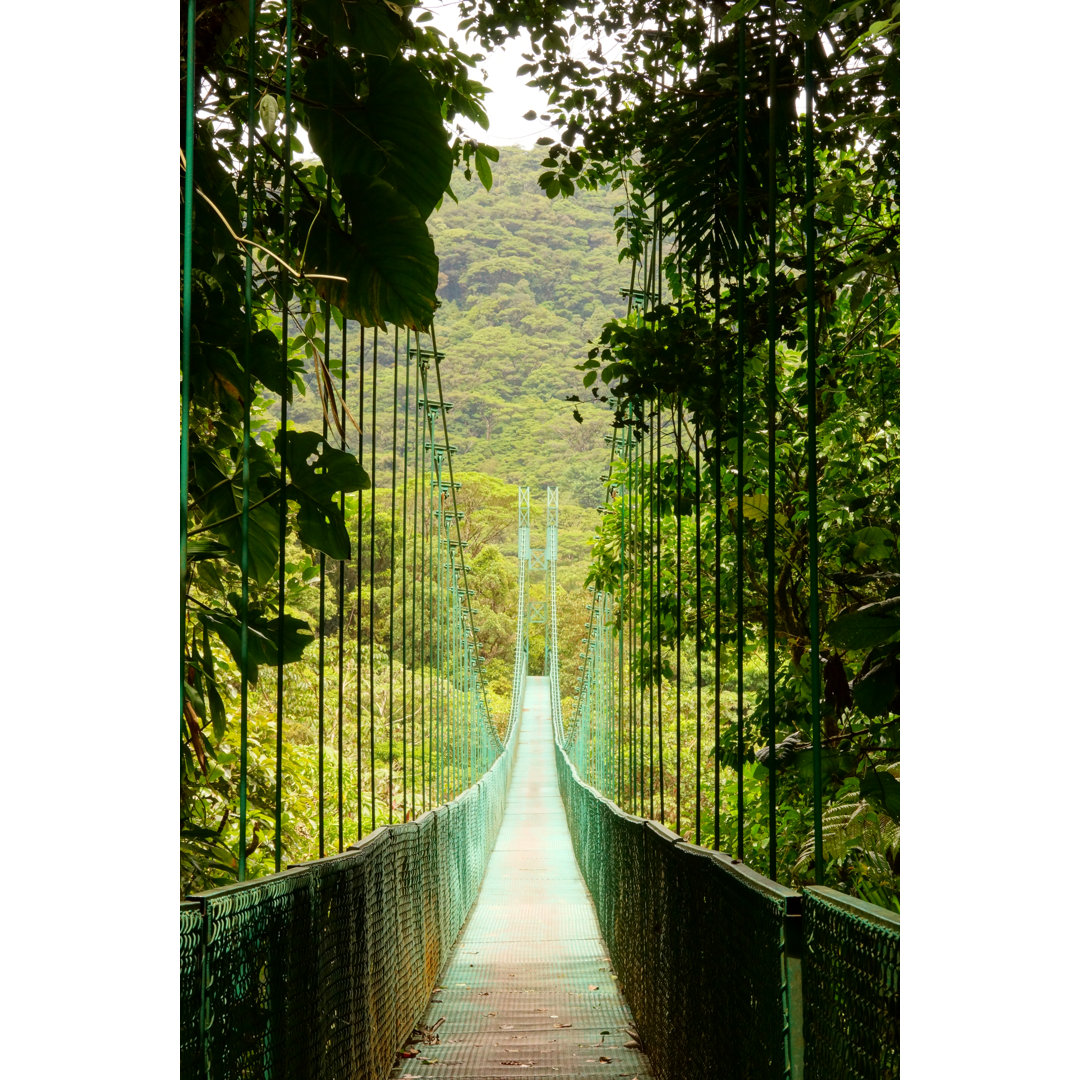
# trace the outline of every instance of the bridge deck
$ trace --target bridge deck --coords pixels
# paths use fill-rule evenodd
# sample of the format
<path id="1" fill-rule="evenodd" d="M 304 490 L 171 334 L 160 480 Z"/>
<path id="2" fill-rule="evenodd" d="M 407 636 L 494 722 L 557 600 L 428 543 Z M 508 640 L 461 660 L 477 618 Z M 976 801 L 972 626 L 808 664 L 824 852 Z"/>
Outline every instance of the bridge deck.
<path id="1" fill-rule="evenodd" d="M 447 964 L 422 1025 L 430 1030 L 440 1019 L 438 1045 L 416 1044 L 417 1056 L 401 1060 L 392 1075 L 397 1080 L 434 1077 L 485 1080 L 523 1076 L 555 1076 L 580 1079 L 653 1076 L 644 1053 L 625 1047 L 634 1022 L 615 982 L 590 897 L 575 860 L 557 781 L 547 678 L 528 677 L 506 814 L 479 895 Z"/>

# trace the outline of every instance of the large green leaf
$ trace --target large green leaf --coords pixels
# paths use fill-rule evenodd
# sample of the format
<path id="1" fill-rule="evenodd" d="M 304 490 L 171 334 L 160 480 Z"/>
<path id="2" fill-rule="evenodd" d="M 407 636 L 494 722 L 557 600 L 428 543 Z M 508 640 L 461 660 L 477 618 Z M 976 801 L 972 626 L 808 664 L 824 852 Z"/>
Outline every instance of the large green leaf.
<path id="1" fill-rule="evenodd" d="M 870 770 L 862 780 L 860 786 L 860 795 L 886 812 L 896 822 L 900 822 L 900 783 L 890 774 L 884 771 Z"/>
<path id="2" fill-rule="evenodd" d="M 335 499 L 342 493 L 370 487 L 370 480 L 356 457 L 333 447 L 318 433 L 289 431 L 284 436 L 279 432 L 276 441 L 279 454 L 283 447 L 291 481 L 286 496 L 298 503 L 297 525 L 300 541 L 334 559 L 347 559 L 351 557 L 351 546 L 342 508 Z"/>
<path id="3" fill-rule="evenodd" d="M 838 616 L 830 625 L 828 631 L 829 636 L 835 646 L 842 649 L 859 649 L 875 647 L 898 639 L 900 627 L 900 601 L 898 596 L 883 601 L 862 606 L 856 610 Z"/>
<path id="4" fill-rule="evenodd" d="M 868 562 L 888 560 L 896 555 L 896 537 L 890 530 L 878 527 L 867 527 L 856 531 L 849 536 L 846 543 L 846 557 L 861 565 Z"/>
<path id="5" fill-rule="evenodd" d="M 259 665 L 277 666 L 279 661 L 278 634 L 283 620 L 276 618 L 269 620 L 254 611 L 249 614 L 246 666 L 242 657 L 241 642 L 241 620 L 239 616 L 221 609 L 211 611 L 202 611 L 199 616 L 205 626 L 214 631 L 224 643 L 250 683 L 256 684 Z M 315 639 L 306 622 L 293 616 L 285 615 L 280 664 L 287 664 L 299 660 L 307 646 Z"/>
<path id="6" fill-rule="evenodd" d="M 387 323 L 423 331 L 429 328 L 435 309 L 438 283 L 438 261 L 431 236 L 415 207 L 384 181 L 344 177 L 339 182 L 351 220 L 348 235 L 322 215 L 312 223 L 310 216 L 301 216 L 301 228 L 310 229 L 309 270 L 341 276 L 345 281 L 318 279 L 314 282 L 319 295 L 364 325 L 385 328 Z"/>
<path id="7" fill-rule="evenodd" d="M 348 560 L 351 556 L 351 542 L 343 512 L 338 507 L 316 502 L 301 493 L 290 492 L 290 497 L 295 497 L 299 505 L 296 521 L 299 538 L 306 545 L 324 553 L 330 558 L 336 560 Z"/>
<path id="8" fill-rule="evenodd" d="M 853 683 L 852 689 L 855 702 L 865 715 L 872 718 L 884 717 L 899 710 L 900 675 L 898 650 L 895 645 L 890 654 L 878 660 L 862 672 Z"/>
<path id="9" fill-rule="evenodd" d="M 278 432 L 275 441 L 279 455 L 283 449 L 292 487 L 302 492 L 316 503 L 328 503 L 339 493 L 359 490 L 370 486 L 369 478 L 355 455 L 332 447 L 327 440 L 316 432 L 304 431 Z"/>
<path id="10" fill-rule="evenodd" d="M 318 29 L 338 45 L 352 45 L 362 52 L 390 57 L 396 54 L 400 46 L 406 24 L 400 6 L 380 0 L 305 0 L 304 12 Z"/>
<path id="11" fill-rule="evenodd" d="M 312 145 L 339 186 L 345 178 L 381 178 L 413 204 L 424 220 L 431 213 L 449 183 L 453 161 L 437 100 L 426 78 L 416 66 L 401 58 L 369 57 L 366 65 L 367 93 L 358 93 L 354 69 L 337 53 L 309 64 L 306 75 L 307 114 Z"/>

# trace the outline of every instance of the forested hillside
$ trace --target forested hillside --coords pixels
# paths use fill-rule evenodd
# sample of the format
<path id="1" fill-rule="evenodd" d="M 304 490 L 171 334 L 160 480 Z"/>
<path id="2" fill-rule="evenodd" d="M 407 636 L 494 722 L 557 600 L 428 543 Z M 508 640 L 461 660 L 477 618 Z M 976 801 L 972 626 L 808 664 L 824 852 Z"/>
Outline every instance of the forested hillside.
<path id="1" fill-rule="evenodd" d="M 628 284 L 628 269 L 618 262 L 611 212 L 619 205 L 618 192 L 582 192 L 572 199 L 549 199 L 536 183 L 543 152 L 509 147 L 494 166 L 491 191 L 459 174 L 452 183 L 457 202 L 446 197 L 430 222 L 440 263 L 439 307 L 435 322 L 445 393 L 452 406 L 450 429 L 462 470 L 486 473 L 514 485 L 560 488 L 563 502 L 592 508 L 604 500 L 600 478 L 610 455 L 602 437 L 611 424 L 607 408 L 582 406 L 583 423 L 578 423 L 566 398 L 580 390 L 580 373 L 575 370 L 607 319 L 626 313 L 620 290 Z M 380 381 L 376 403 L 376 484 L 380 464 L 389 465 L 393 434 L 392 401 L 393 337 L 379 335 Z M 357 367 L 361 345 L 360 327 L 350 323 L 347 340 L 346 398 L 355 413 L 359 410 Z M 293 407 L 296 427 L 318 429 L 323 421 L 313 370 L 307 374 L 308 394 Z M 332 335 L 331 358 L 340 354 L 340 338 Z M 363 343 L 370 362 L 372 331 L 368 329 Z M 370 384 L 363 408 L 370 416 Z M 399 402 L 404 402 L 404 383 L 399 386 Z"/>
<path id="2" fill-rule="evenodd" d="M 545 486 L 560 488 L 560 608 L 563 667 L 574 670 L 588 612 L 584 587 L 611 448 L 604 440 L 612 414 L 600 403 L 580 404 L 580 424 L 567 398 L 580 388 L 580 365 L 605 322 L 626 312 L 627 268 L 618 262 L 611 218 L 619 196 L 607 189 L 552 201 L 536 184 L 543 152 L 510 148 L 494 163 L 491 191 L 459 169 L 429 224 L 441 265 L 434 334 L 440 354 L 441 393 L 452 406 L 447 416 L 463 541 L 467 544 L 492 719 L 500 728 L 507 722 L 512 684 L 516 617 L 517 485 L 533 491 L 533 547 L 543 548 Z M 407 351 L 416 341 L 405 329 L 331 320 L 323 347 L 323 302 L 311 295 L 290 310 L 288 346 L 292 387 L 285 416 L 277 394 L 263 391 L 252 404 L 252 428 L 268 461 L 276 455 L 283 421 L 295 432 L 314 432 L 357 457 L 371 484 L 340 495 L 340 526 L 308 514 L 300 543 L 290 537 L 285 549 L 284 604 L 296 637 L 284 673 L 284 711 L 272 678 L 251 683 L 249 703 L 248 800 L 257 828 L 248 845 L 246 874 L 271 872 L 279 849 L 266 838 L 275 807 L 272 717 L 282 711 L 281 772 L 293 796 L 282 821 L 282 845 L 292 858 L 314 857 L 324 848 L 319 822 L 321 761 L 349 792 L 359 784 L 372 795 L 362 831 L 352 801 L 343 810 L 343 828 L 351 837 L 404 813 L 404 776 L 392 748 L 391 717 L 402 717 L 405 688 L 401 638 L 410 615 L 401 586 L 406 553 L 400 546 L 414 500 L 430 490 L 430 478 L 417 485 L 417 403 L 423 396 Z M 185 759 L 181 885 L 185 891 L 233 879 L 238 851 L 235 730 L 239 682 L 234 656 L 219 648 L 213 657 L 214 683 L 222 689 L 212 745 L 208 734 Z M 344 717 L 358 717 L 371 734 L 370 756 L 358 777 L 356 755 L 342 739 Z M 264 503 L 253 509 L 264 539 L 273 534 L 277 512 Z M 255 548 L 260 588 L 269 588 L 275 560 Z M 434 364 L 427 369 L 429 398 L 440 398 Z M 216 587 L 204 560 L 196 585 Z M 533 655 L 543 658 L 542 630 L 536 627 Z M 211 665 L 209 646 L 203 642 L 200 663 Z M 396 545 L 399 560 L 396 580 L 391 553 Z M 408 430 L 412 458 L 402 456 Z M 267 325 L 281 326 L 275 311 Z"/>
<path id="3" fill-rule="evenodd" d="M 201 25 L 202 103 L 234 102 L 211 123 L 192 99 L 187 114 L 185 300 L 182 561 L 182 876 L 185 890 L 261 873 L 328 848 L 324 817 L 337 815 L 337 844 L 418 809 L 403 757 L 419 713 L 421 762 L 464 783 L 458 744 L 425 749 L 425 681 L 445 699 L 485 670 L 484 724 L 507 724 L 514 656 L 517 485 L 534 490 L 534 550 L 541 548 L 545 486 L 561 488 L 558 620 L 563 701 L 614 695 L 613 659 L 596 642 L 619 632 L 619 710 L 595 707 L 600 722 L 618 715 L 615 799 L 790 884 L 829 883 L 888 907 L 899 899 L 899 6 L 827 5 L 814 16 L 820 51 L 806 50 L 807 18 L 785 12 L 779 49 L 776 11 L 740 4 L 710 25 L 701 8 L 656 6 L 664 32 L 643 31 L 639 9 L 614 5 L 574 15 L 598 41 L 622 24 L 630 51 L 577 65 L 568 54 L 560 6 L 472 0 L 461 10 L 486 48 L 528 24 L 535 56 L 531 71 L 562 137 L 546 149 L 499 151 L 465 136 L 454 117 L 482 118 L 483 87 L 468 78 L 466 55 L 393 5 L 356 1 L 348 9 L 371 18 L 339 23 L 339 5 L 311 5 L 296 41 L 302 99 L 263 95 L 257 148 L 253 96 L 236 82 L 245 47 L 273 74 L 289 31 L 270 4 L 246 47 L 211 20 Z M 292 160 L 299 124 L 318 157 Z M 607 486 L 608 444 L 618 420 L 620 450 Z M 693 756 L 694 786 L 680 782 L 682 752 Z M 817 106 L 799 119 L 794 87 Z M 246 222 L 261 241 L 243 239 L 229 221 Z M 636 270 L 633 310 L 621 295 Z M 336 769 L 337 796 L 323 789 Z"/>
<path id="4" fill-rule="evenodd" d="M 431 222 L 440 264 L 440 308 L 436 323 L 440 346 L 448 352 L 445 370 L 455 405 L 455 438 L 467 455 L 468 467 L 534 487 L 559 486 L 564 496 L 584 506 L 596 505 L 604 497 L 599 478 L 608 458 L 602 437 L 610 421 L 605 409 L 585 410 L 583 424 L 577 424 L 565 399 L 580 390 L 580 374 L 574 370 L 607 320 L 626 311 L 619 291 L 628 284 L 628 268 L 618 263 L 611 217 L 619 196 L 611 191 L 583 192 L 573 199 L 549 199 L 536 184 L 543 152 L 504 148 L 489 192 L 476 183 L 455 183 L 458 204 L 446 200 Z"/>

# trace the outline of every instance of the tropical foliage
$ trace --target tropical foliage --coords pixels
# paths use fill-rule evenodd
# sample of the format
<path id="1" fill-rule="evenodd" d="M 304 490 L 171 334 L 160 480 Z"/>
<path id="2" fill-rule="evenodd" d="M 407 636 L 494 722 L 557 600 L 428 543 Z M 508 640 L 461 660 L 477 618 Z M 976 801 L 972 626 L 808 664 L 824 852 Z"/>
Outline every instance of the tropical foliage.
<path id="1" fill-rule="evenodd" d="M 247 0 L 207 0 L 181 10 L 181 93 L 192 101 L 181 126 L 186 215 L 191 217 L 190 272 L 184 282 L 187 453 L 183 507 L 184 701 L 181 723 L 181 833 L 214 864 L 235 863 L 213 844 L 227 826 L 227 813 L 210 820 L 210 790 L 231 784 L 230 759 L 216 760 L 227 727 L 228 664 L 244 665 L 241 695 L 257 686 L 259 669 L 295 663 L 313 639 L 308 623 L 288 607 L 302 585 L 319 575 L 313 559 L 349 556 L 345 497 L 371 484 L 357 457 L 321 433 L 290 430 L 287 412 L 311 364 L 329 427 L 344 441 L 345 425 L 358 423 L 335 397 L 329 360 L 330 326 L 351 319 L 370 327 L 429 328 L 436 303 L 438 265 L 426 220 L 448 186 L 454 162 L 499 153 L 446 130 L 459 115 L 483 122 L 482 88 L 468 77 L 467 57 L 435 30 L 383 0 L 306 3 L 295 12 L 275 0 L 255 4 L 252 25 Z M 276 434 L 260 423 L 267 399 L 281 403 Z M 318 154 L 318 160 L 301 157 L 301 128 Z M 294 551 L 284 549 L 286 534 L 298 538 Z"/>
<path id="2" fill-rule="evenodd" d="M 816 476 L 827 880 L 881 903 L 897 903 L 899 846 L 898 111 L 899 6 L 891 2 L 731 3 L 713 9 L 643 0 L 610 4 L 464 0 L 464 24 L 487 46 L 524 29 L 534 44 L 524 72 L 548 93 L 558 138 L 533 151 L 497 150 L 463 136 L 457 119 L 483 120 L 483 88 L 469 77 L 469 56 L 428 24 L 424 12 L 380 0 L 306 0 L 288 19 L 281 0 L 261 0 L 249 27 L 247 0 L 199 0 L 189 69 L 186 5 L 181 16 L 182 93 L 191 79 L 195 107 L 181 134 L 193 235 L 184 313 L 188 346 L 181 789 L 182 876 L 185 889 L 234 879 L 241 850 L 254 874 L 281 862 L 266 838 L 277 801 L 271 763 L 280 759 L 289 800 L 281 839 L 290 859 L 320 852 L 320 760 L 350 791 L 359 763 L 322 719 L 338 709 L 385 733 L 373 748 L 375 801 L 360 808 L 344 799 L 343 830 L 370 828 L 403 806 L 388 724 L 403 615 L 389 580 L 387 490 L 403 390 L 362 407 L 356 386 L 363 367 L 391 376 L 401 342 L 437 323 L 459 451 L 477 609 L 496 713 L 508 702 L 513 628 L 514 484 L 562 488 L 563 668 L 574 671 L 584 622 L 585 543 L 604 497 L 612 410 L 636 432 L 663 421 L 666 451 L 646 480 L 664 524 L 655 564 L 660 619 L 638 637 L 634 667 L 643 683 L 659 682 L 669 718 L 678 663 L 683 715 L 660 736 L 684 747 L 697 739 L 691 708 L 699 685 L 705 712 L 719 699 L 721 737 L 696 742 L 697 756 L 719 766 L 721 799 L 702 795 L 703 839 L 735 850 L 734 767 L 743 767 L 746 858 L 761 869 L 768 845 L 767 776 L 776 775 L 781 804 L 780 874 L 797 884 L 816 876 L 806 778 L 811 649 L 809 476 Z M 623 557 L 617 512 L 600 518 L 588 580 L 614 592 Z M 240 836 L 236 812 L 240 699 L 250 706 L 248 791 L 253 829 Z M 739 761 L 734 671 L 741 581 L 746 662 L 743 759 Z M 272 670 L 292 700 L 281 752 L 271 748 Z M 677 518 L 687 538 L 700 518 L 702 603 L 685 587 L 696 555 L 672 539 Z M 815 146 L 801 146 L 800 95 L 808 71 L 816 89 Z M 815 454 L 810 456 L 807 361 L 816 353 Z M 324 673 L 338 666 L 363 699 L 345 702 Z M 783 666 L 770 680 L 766 643 L 771 619 Z M 808 223 L 813 223 L 817 261 L 812 286 L 806 263 Z M 625 494 L 629 476 L 616 460 L 607 486 Z M 366 539 L 362 590 L 356 566 L 358 534 Z"/>
<path id="3" fill-rule="evenodd" d="M 508 0 L 468 0 L 467 19 L 487 44 L 523 28 L 534 45 L 524 72 L 549 94 L 548 118 L 562 133 L 549 146 L 539 181 L 550 197 L 614 181 L 630 192 L 616 224 L 623 256 L 635 266 L 638 311 L 606 324 L 582 369 L 587 395 L 611 403 L 637 434 L 666 424 L 665 454 L 635 478 L 665 520 L 654 566 L 657 619 L 637 620 L 634 668 L 643 684 L 673 680 L 673 649 L 697 645 L 720 661 L 716 692 L 724 699 L 740 630 L 749 653 L 767 657 L 769 628 L 787 661 L 765 687 L 748 683 L 744 769 L 753 777 L 780 770 L 781 869 L 792 880 L 812 879 L 811 815 L 802 794 L 809 762 L 812 614 L 824 629 L 820 645 L 827 880 L 891 904 L 898 890 L 899 492 L 898 456 L 899 12 L 898 3 L 739 3 L 709 8 L 638 1 L 603 5 L 521 4 Z M 650 534 L 626 523 L 617 499 L 599 534 L 590 580 L 616 593 L 627 549 L 652 552 Z M 699 514 L 704 565 L 701 609 L 690 589 L 676 605 L 675 516 L 688 536 Z M 725 704 L 719 742 L 706 753 L 725 767 L 738 765 L 736 710 Z M 817 609 L 810 606 L 809 477 L 816 477 Z M 805 142 L 801 96 L 808 81 L 815 91 L 814 143 Z M 748 859 L 760 859 L 760 817 L 749 794 Z M 708 808 L 708 831 L 737 846 L 720 806 Z M 619 493 L 628 490 L 627 468 L 617 465 L 610 480 Z M 688 581 L 696 552 L 684 544 L 682 578 Z M 816 385 L 808 397 L 808 360 L 813 356 Z M 815 239 L 813 275 L 807 261 L 810 235 Z M 811 403 L 817 448 L 810 458 Z"/>

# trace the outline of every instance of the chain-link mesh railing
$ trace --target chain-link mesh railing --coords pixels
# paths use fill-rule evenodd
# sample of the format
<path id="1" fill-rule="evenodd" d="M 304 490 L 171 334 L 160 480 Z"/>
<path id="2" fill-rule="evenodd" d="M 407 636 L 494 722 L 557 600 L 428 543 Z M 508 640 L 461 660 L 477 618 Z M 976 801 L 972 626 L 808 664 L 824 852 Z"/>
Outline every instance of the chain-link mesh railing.
<path id="1" fill-rule="evenodd" d="M 181 1071 L 183 1075 L 196 1075 L 202 1058 L 201 1028 L 200 1020 L 202 996 L 202 944 L 203 920 L 200 906 L 197 902 L 187 901 L 180 904 L 180 1010 L 181 1014 L 180 1047 Z"/>
<path id="2" fill-rule="evenodd" d="M 685 1080 L 698 1077 L 755 1080 L 792 1076 L 788 1028 L 788 955 L 798 936 L 797 893 L 767 880 L 725 856 L 688 845 L 659 825 L 625 813 L 582 781 L 560 747 L 556 758 L 560 785 L 577 859 L 595 903 L 600 926 L 643 1046 L 658 1077 Z"/>
<path id="3" fill-rule="evenodd" d="M 522 688 L 515 686 L 506 746 L 491 769 L 463 794 L 412 822 L 380 828 L 343 853 L 297 866 L 280 874 L 202 893 L 181 904 L 181 1077 L 228 1080 L 251 1077 L 381 1079 L 391 1070 L 396 1054 L 425 1009 L 442 966 L 475 899 L 503 818 L 520 718 Z M 525 622 L 520 610 L 516 670 L 524 679 Z M 527 603 L 527 592 L 519 583 L 519 610 Z"/>
<path id="4" fill-rule="evenodd" d="M 515 723 L 509 745 L 488 774 L 450 804 L 422 815 L 417 821 L 381 828 L 342 854 L 302 865 L 277 875 L 200 894 L 181 909 L 181 1053 L 183 1077 L 383 1077 L 392 1066 L 396 1054 L 426 1006 L 443 963 L 478 892 L 486 863 L 501 823 L 517 727 Z"/>
<path id="5" fill-rule="evenodd" d="M 899 1077 L 899 916 L 825 887 L 809 887 L 804 891 L 805 953 L 803 965 L 806 1053 L 807 1080 L 894 1080 Z"/>

